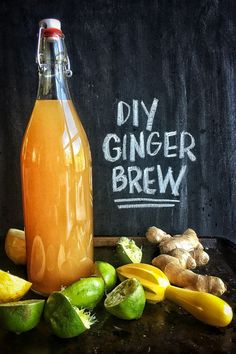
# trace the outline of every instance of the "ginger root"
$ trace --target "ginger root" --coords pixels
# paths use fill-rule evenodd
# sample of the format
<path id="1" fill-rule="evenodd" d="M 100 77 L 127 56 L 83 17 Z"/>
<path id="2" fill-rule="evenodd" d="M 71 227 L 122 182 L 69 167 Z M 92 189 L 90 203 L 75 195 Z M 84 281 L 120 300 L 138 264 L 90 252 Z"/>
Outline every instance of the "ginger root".
<path id="1" fill-rule="evenodd" d="M 170 239 L 171 237 L 172 236 L 168 234 L 162 230 L 154 226 L 153 226 L 149 228 L 146 234 L 146 238 L 147 238 L 149 242 L 156 244 L 158 244 L 164 240 L 166 239 Z"/>
<path id="2" fill-rule="evenodd" d="M 169 255 L 174 257 L 177 258 L 181 266 L 188 269 L 195 269 L 197 265 L 195 260 L 189 252 L 183 249 L 177 248 L 173 250 L 169 253 Z"/>
<path id="3" fill-rule="evenodd" d="M 214 276 L 202 275 L 197 274 L 181 266 L 180 261 L 176 258 L 169 255 L 161 254 L 153 259 L 152 262 L 153 265 L 161 269 L 169 279 L 170 283 L 174 284 L 178 286 L 194 290 L 206 292 L 219 296 L 223 294 L 226 290 L 226 287 L 223 281 L 219 278 Z"/>
<path id="4" fill-rule="evenodd" d="M 169 254 L 179 259 L 182 266 L 189 269 L 193 269 L 198 266 L 205 265 L 209 261 L 209 257 L 207 253 L 203 249 L 203 247 L 199 240 L 195 231 L 189 228 L 181 235 L 177 235 L 173 236 L 173 237 L 162 230 L 154 226 L 152 226 L 147 230 L 146 237 L 151 243 L 159 244 L 160 252 L 162 254 Z"/>
<path id="5" fill-rule="evenodd" d="M 171 239 L 167 240 L 163 240 L 159 245 L 161 253 L 163 253 L 167 254 L 173 250 L 177 248 L 179 248 L 183 249 L 187 251 L 193 251 L 199 244 L 200 243 L 198 238 L 194 230 L 190 229 L 187 229 L 182 235 L 178 236 L 173 236 Z"/>
<path id="6" fill-rule="evenodd" d="M 196 266 L 200 266 L 205 265 L 209 262 L 209 256 L 203 249 L 203 247 L 199 247 L 190 252 L 190 254 L 194 259 L 196 263 Z M 192 267 L 191 269 L 193 269 Z"/>
<path id="7" fill-rule="evenodd" d="M 190 289 L 211 293 L 215 295 L 221 295 L 226 291 L 226 287 L 223 281 L 219 278 L 214 276 L 202 275 L 197 274 L 189 269 L 194 269 L 198 266 L 207 264 L 209 260 L 209 255 L 204 250 L 194 230 L 188 229 L 181 235 L 171 236 L 162 230 L 153 226 L 147 230 L 146 237 L 151 242 L 159 245 L 161 255 L 153 259 L 152 264 L 162 270 L 172 284 Z"/>

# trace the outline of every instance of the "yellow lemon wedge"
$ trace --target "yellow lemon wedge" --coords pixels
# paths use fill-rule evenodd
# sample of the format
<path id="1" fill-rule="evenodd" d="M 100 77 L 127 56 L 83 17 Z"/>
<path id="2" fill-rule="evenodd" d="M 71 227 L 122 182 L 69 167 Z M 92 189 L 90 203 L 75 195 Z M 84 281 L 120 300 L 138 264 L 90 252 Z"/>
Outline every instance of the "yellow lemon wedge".
<path id="1" fill-rule="evenodd" d="M 13 301 L 16 301 L 23 297 L 28 291 L 30 288 L 32 284 L 24 279 L 21 278 L 13 275 L 7 272 L 0 270 L 0 303 L 5 303 Z"/>
<path id="2" fill-rule="evenodd" d="M 13 228 L 10 228 L 7 233 L 5 240 L 5 251 L 7 255 L 15 264 L 19 264 L 24 265 L 26 264 L 26 247 L 25 236 L 25 232 L 21 230 Z"/>

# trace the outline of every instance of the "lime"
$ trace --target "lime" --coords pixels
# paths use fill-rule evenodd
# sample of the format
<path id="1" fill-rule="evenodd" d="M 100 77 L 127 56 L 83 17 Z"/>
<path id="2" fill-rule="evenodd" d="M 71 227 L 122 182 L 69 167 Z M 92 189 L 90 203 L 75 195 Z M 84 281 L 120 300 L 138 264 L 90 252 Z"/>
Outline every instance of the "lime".
<path id="1" fill-rule="evenodd" d="M 21 278 L 13 275 L 7 272 L 0 270 L 0 303 L 4 303 L 18 300 L 25 295 L 25 294 L 30 288 L 32 284 L 24 279 Z"/>
<path id="2" fill-rule="evenodd" d="M 119 260 L 121 264 L 138 263 L 140 263 L 142 258 L 142 251 L 135 243 L 135 241 L 130 239 L 126 237 L 121 237 L 118 241 L 116 247 L 116 252 L 118 256 Z"/>
<path id="3" fill-rule="evenodd" d="M 75 306 L 73 306 L 68 297 L 61 292 L 54 292 L 48 298 L 45 306 L 44 315 L 45 320 L 49 326 L 52 332 L 59 337 L 64 338 L 71 338 L 77 336 L 82 333 L 89 328 L 95 321 L 95 317 L 88 312 L 83 309 L 79 309 Z"/>
<path id="4" fill-rule="evenodd" d="M 0 304 L 0 322 L 3 329 L 11 331 L 19 334 L 20 333 L 28 331 L 36 327 L 40 320 L 43 311 L 45 300 L 23 300 L 25 301 L 12 302 L 8 303 Z"/>
<path id="5" fill-rule="evenodd" d="M 145 294 L 142 286 L 140 282 L 134 278 L 130 278 L 132 279 L 127 279 L 121 283 L 114 289 L 108 294 L 105 300 L 104 305 L 107 311 L 119 318 L 127 320 L 137 319 L 141 317 L 145 306 Z"/>
<path id="6" fill-rule="evenodd" d="M 16 264 L 20 264 L 25 265 L 26 263 L 26 249 L 25 232 L 21 230 L 12 228 L 8 230 L 5 240 L 5 251 L 8 257 Z"/>
<path id="7" fill-rule="evenodd" d="M 73 305 L 84 308 L 89 309 L 93 309 L 101 300 L 104 294 L 105 288 L 104 280 L 100 277 L 89 277 L 87 278 L 83 278 L 76 282 L 70 285 L 61 292 L 68 297 Z"/>
<path id="8" fill-rule="evenodd" d="M 115 286 L 117 281 L 117 276 L 115 268 L 109 263 L 102 261 L 96 261 L 95 264 L 95 274 L 102 277 L 105 283 L 105 287 L 106 291 L 107 292 L 111 291 Z"/>

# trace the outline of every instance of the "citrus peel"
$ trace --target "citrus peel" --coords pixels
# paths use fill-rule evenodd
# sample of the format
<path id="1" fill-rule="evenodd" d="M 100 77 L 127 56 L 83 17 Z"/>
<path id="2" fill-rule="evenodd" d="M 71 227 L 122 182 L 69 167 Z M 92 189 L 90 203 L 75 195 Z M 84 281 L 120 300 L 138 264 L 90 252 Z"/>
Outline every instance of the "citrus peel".
<path id="1" fill-rule="evenodd" d="M 0 270 L 0 303 L 5 303 L 18 300 L 24 296 L 32 286 L 32 283 L 24 279 L 4 271 Z"/>

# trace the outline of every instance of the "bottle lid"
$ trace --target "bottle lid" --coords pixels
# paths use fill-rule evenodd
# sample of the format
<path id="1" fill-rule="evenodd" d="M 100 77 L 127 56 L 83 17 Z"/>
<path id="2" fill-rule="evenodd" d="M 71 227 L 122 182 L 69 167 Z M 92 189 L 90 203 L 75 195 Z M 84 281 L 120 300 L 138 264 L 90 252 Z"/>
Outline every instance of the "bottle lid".
<path id="1" fill-rule="evenodd" d="M 43 53 L 42 48 L 42 39 L 46 37 L 48 42 L 54 42 L 59 40 L 59 38 L 64 38 L 64 36 L 61 30 L 61 23 L 59 20 L 51 18 L 47 18 L 49 19 L 44 19 L 39 22 L 39 33 L 38 38 L 37 55 L 36 62 L 38 63 L 39 67 L 39 71 L 44 72 L 46 69 L 47 64 L 43 63 L 42 60 Z M 65 68 L 66 76 L 70 77 L 72 76 L 72 72 L 70 68 L 70 63 L 66 50 L 65 45 L 63 42 L 62 46 L 66 56 L 66 66 Z"/>
<path id="2" fill-rule="evenodd" d="M 58 37 L 58 36 L 62 38 L 63 34 L 61 30 L 61 23 L 59 20 L 50 18 L 48 19 L 44 19 L 39 22 L 40 34 L 42 31 L 43 37 L 47 37 L 52 39 L 52 40 Z"/>
<path id="3" fill-rule="evenodd" d="M 49 29 L 53 28 L 59 30 L 61 30 L 61 22 L 59 20 L 50 18 L 48 19 L 44 19 L 39 22 L 39 27 L 44 27 L 45 29 Z"/>

